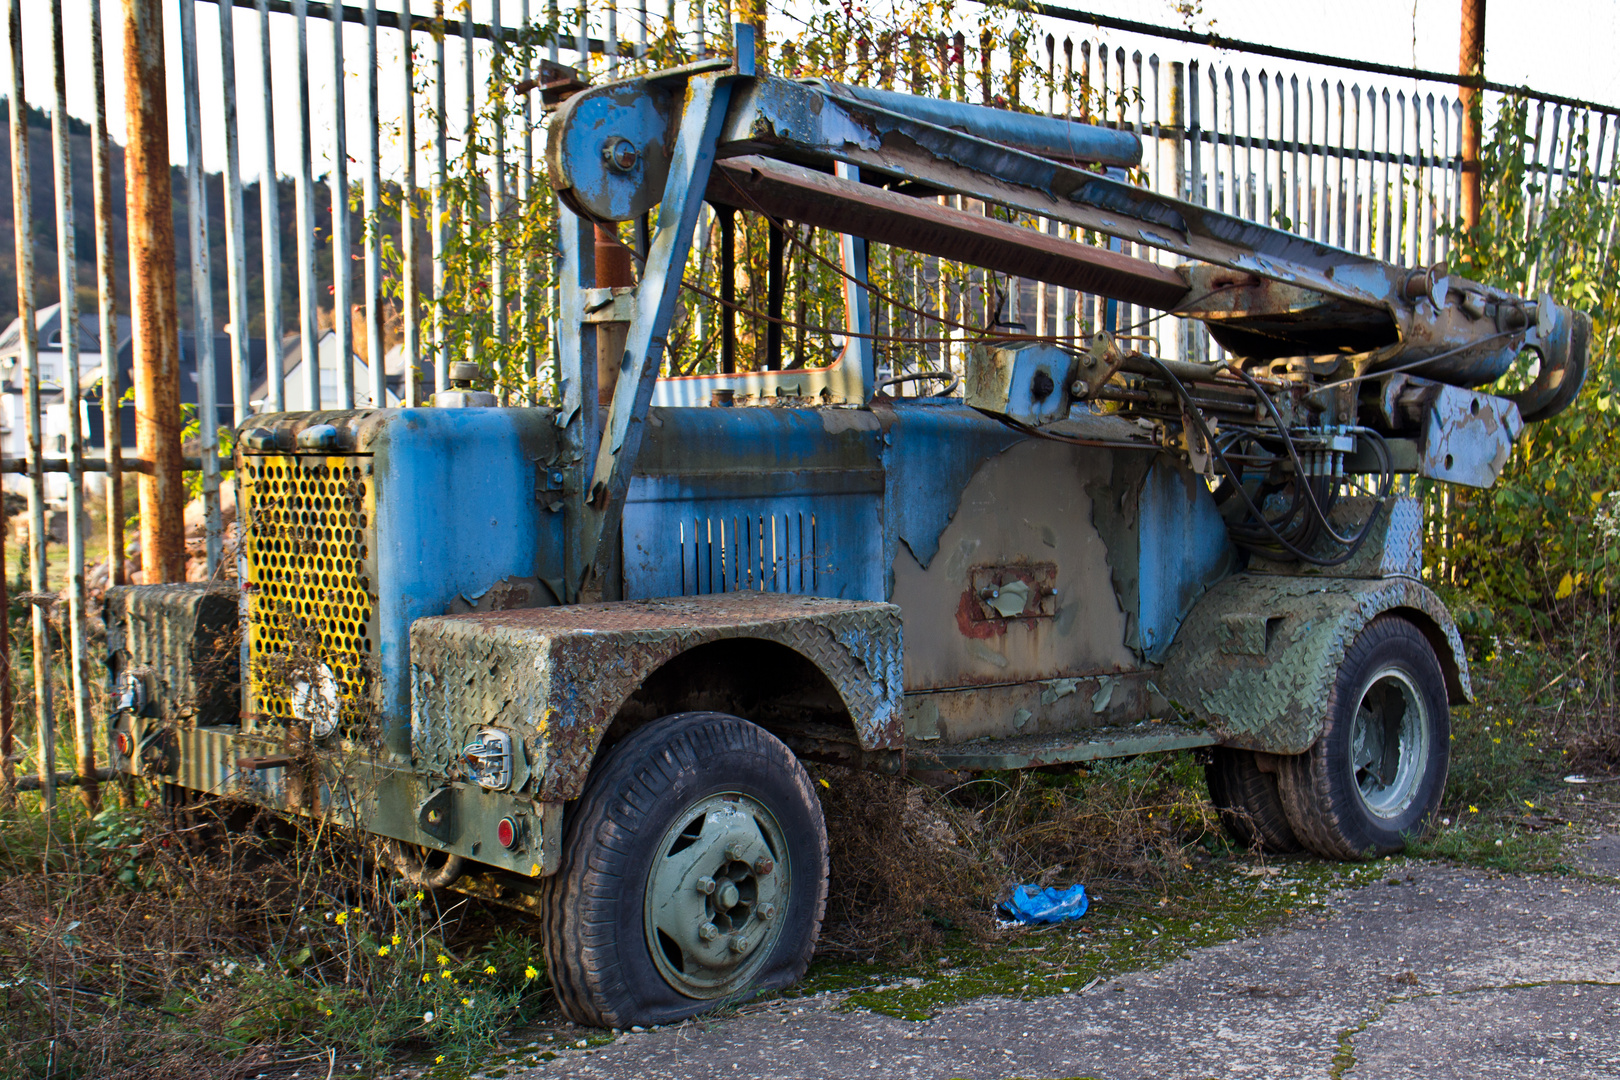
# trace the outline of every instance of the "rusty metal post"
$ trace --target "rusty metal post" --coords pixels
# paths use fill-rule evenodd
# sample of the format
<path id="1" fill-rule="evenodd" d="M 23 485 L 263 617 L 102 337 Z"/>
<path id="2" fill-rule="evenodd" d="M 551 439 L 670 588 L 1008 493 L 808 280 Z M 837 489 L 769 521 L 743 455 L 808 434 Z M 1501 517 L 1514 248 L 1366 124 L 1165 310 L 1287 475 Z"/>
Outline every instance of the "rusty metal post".
<path id="1" fill-rule="evenodd" d="M 59 280 L 59 332 L 63 356 L 62 384 L 68 423 L 68 631 L 71 672 L 69 682 L 73 696 L 76 773 L 86 803 L 93 813 L 99 808 L 99 787 L 96 782 L 94 728 L 87 677 L 88 651 L 86 631 L 83 434 L 80 412 L 80 324 L 77 293 L 77 248 L 74 218 L 69 117 L 67 112 L 64 31 L 62 0 L 51 0 L 53 101 L 52 118 L 53 164 Z"/>
<path id="2" fill-rule="evenodd" d="M 110 163 L 110 149 L 106 115 L 105 82 L 100 0 L 90 0 L 91 44 L 95 112 L 91 147 L 92 161 L 99 323 L 103 363 L 102 406 L 103 412 L 109 585 L 118 585 L 124 582 L 124 518 L 121 452 L 121 395 L 114 273 Z"/>
<path id="3" fill-rule="evenodd" d="M 1482 198 L 1480 158 L 1483 122 L 1480 92 L 1472 87 L 1460 87 L 1458 96 L 1463 112 L 1461 146 L 1461 210 L 1464 227 L 1472 229 L 1478 224 Z M 1459 74 L 1466 76 L 1483 76 L 1486 0 L 1461 0 L 1461 20 Z"/>
<path id="4" fill-rule="evenodd" d="M 21 358 L 26 375 L 26 434 L 28 447 L 29 495 L 29 556 L 31 592 L 46 591 L 44 476 L 42 465 L 40 391 L 37 332 L 33 277 L 34 271 L 31 208 L 31 178 L 21 26 L 21 0 L 10 0 L 8 7 L 8 67 L 12 154 L 13 208 Z M 44 608 L 37 604 L 31 605 L 34 681 L 40 788 L 46 807 L 56 806 L 56 732 L 50 673 L 50 641 Z"/>
<path id="5" fill-rule="evenodd" d="M 128 142 L 126 150 L 126 194 L 134 338 L 133 343 L 138 455 L 152 464 L 139 481 L 142 581 L 149 583 L 183 580 L 185 565 L 183 514 L 185 499 L 182 471 L 178 325 L 162 5 L 161 0 L 122 0 Z"/>
<path id="6" fill-rule="evenodd" d="M 601 289 L 628 288 L 634 285 L 633 270 L 629 251 L 619 239 L 616 224 L 596 224 L 594 228 L 595 285 Z M 629 324 L 625 322 L 608 322 L 598 325 L 596 339 L 597 379 L 598 402 L 604 406 L 611 403 L 623 359 L 623 353 L 628 334 Z"/>

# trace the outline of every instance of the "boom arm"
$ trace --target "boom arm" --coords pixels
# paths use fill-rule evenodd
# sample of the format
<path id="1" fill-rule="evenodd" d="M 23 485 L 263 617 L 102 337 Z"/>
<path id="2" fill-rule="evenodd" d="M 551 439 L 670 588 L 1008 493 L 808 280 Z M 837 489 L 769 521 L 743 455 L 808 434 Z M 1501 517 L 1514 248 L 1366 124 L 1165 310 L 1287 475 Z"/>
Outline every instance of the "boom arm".
<path id="1" fill-rule="evenodd" d="M 818 81 L 800 82 L 753 74 L 746 28 L 739 28 L 738 64 L 709 63 L 584 90 L 565 101 L 550 129 L 548 164 L 552 183 L 567 209 L 589 221 L 627 221 L 659 206 L 659 229 L 635 298 L 629 338 L 608 419 L 595 454 L 581 548 L 595 553 L 577 580 L 602 578 L 658 367 L 701 191 L 709 200 L 1200 319 L 1246 371 L 1200 375 L 1273 419 L 1319 428 L 1380 426 L 1399 436 L 1416 400 L 1424 417 L 1445 392 L 1493 383 L 1526 348 L 1540 355 L 1537 381 L 1502 410 L 1479 452 L 1501 466 L 1500 443 L 1520 422 L 1550 416 L 1571 402 L 1584 379 L 1589 319 L 1545 296 L 1525 299 L 1447 274 L 1446 267 L 1405 268 L 1152 192 L 1078 162 L 1129 165 L 1140 158 L 1140 144 L 1127 134 L 1062 120 Z M 1171 252 L 1194 262 L 1173 268 L 942 207 L 938 194 L 960 195 Z M 1138 394 L 1133 406 L 1151 406 L 1154 390 L 1076 378 L 1073 368 L 1057 383 L 1063 400 Z M 1152 367 L 1136 374 L 1164 391 L 1181 380 Z M 1185 410 L 1193 398 L 1179 395 L 1158 412 Z M 857 166 L 860 181 L 837 176 L 838 164 Z M 1200 437 L 1188 426 L 1188 452 Z M 973 402 L 997 413 L 997 401 Z"/>

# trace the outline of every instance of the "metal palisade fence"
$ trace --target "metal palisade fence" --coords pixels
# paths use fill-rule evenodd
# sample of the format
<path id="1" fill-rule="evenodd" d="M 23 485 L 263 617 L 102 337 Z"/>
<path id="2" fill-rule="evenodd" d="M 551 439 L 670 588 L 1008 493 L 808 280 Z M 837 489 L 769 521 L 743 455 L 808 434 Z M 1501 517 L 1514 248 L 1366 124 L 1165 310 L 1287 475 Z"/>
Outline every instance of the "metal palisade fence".
<path id="1" fill-rule="evenodd" d="M 179 576 L 154 510 L 198 500 L 196 578 L 230 574 L 235 555 L 221 504 L 221 435 L 255 412 L 418 404 L 446 386 L 452 358 L 479 361 L 506 403 L 543 405 L 555 396 L 554 202 L 544 176 L 542 94 L 562 63 L 597 81 L 727 52 L 733 19 L 761 25 L 761 59 L 775 75 L 819 76 L 1074 118 L 1136 132 L 1145 148 L 1134 182 L 1341 247 L 1417 267 L 1446 261 L 1461 199 L 1463 111 L 1455 81 L 1294 53 L 1287 60 L 1129 34 L 1106 37 L 1095 26 L 978 7 L 953 30 L 922 9 L 882 27 L 832 15 L 705 3 L 559 5 L 557 0 L 398 0 L 334 6 L 302 0 L 123 0 L 113 12 L 90 0 L 86 25 L 67 25 L 64 0 L 51 0 L 49 141 L 31 140 L 22 41 L 24 0 L 6 0 L 16 324 L 0 345 L 6 436 L 0 471 L 26 495 L 34 730 L 28 749 L 47 799 L 60 781 L 94 785 L 97 716 L 87 632 L 93 588 L 127 580 L 123 474 L 142 476 L 141 563 L 147 581 Z M 687 281 L 694 286 L 669 338 L 668 374 L 744 369 L 770 354 L 805 367 L 827 362 L 845 345 L 839 238 L 796 226 L 781 294 L 765 297 L 763 265 L 781 256 L 782 224 L 705 211 Z M 957 370 L 974 338 L 1006 330 L 1077 339 L 1102 326 L 1162 355 L 1204 359 L 1215 349 L 1197 323 L 873 245 L 870 295 L 879 364 L 892 373 Z M 1522 138 L 1526 236 L 1568 185 L 1590 175 L 1612 190 L 1620 112 L 1569 98 L 1486 90 L 1487 115 L 1528 102 Z M 103 34 L 122 34 L 128 145 L 109 139 Z M 86 504 L 100 492 L 106 504 L 105 562 L 87 568 Z M 70 698 L 76 767 L 58 776 L 55 699 Z M 11 790 L 16 752 L 9 678 L 0 705 L 0 751 Z M 66 114 L 69 85 L 92 85 L 95 106 L 87 134 Z M 1166 262 L 1164 253 L 1033 220 L 1024 224 Z M 75 140 L 89 140 L 91 206 L 75 205 Z M 51 520 L 65 517 L 65 582 L 49 580 Z M 168 88 L 180 93 L 181 132 L 165 130 Z M 172 170 L 185 214 L 165 231 Z M 185 436 L 187 486 L 167 485 Z M 49 220 L 33 215 L 40 186 L 51 190 Z M 626 230 L 625 245 L 645 245 L 646 226 Z M 190 399 L 179 416 L 149 405 Z M 185 166 L 170 170 L 170 145 L 184 148 Z M 968 202 L 965 208 L 1005 218 L 1005 209 Z M 786 333 L 781 351 L 756 342 Z M 30 155 L 48 146 L 50 168 Z"/>

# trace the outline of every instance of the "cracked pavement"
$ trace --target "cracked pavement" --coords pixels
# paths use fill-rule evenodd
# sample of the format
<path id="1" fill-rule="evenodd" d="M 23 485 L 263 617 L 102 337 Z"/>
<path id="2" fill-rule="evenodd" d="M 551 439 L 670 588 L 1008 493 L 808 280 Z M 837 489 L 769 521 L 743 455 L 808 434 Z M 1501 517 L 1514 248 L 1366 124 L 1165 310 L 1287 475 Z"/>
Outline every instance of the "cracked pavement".
<path id="1" fill-rule="evenodd" d="M 1585 876 L 1519 876 L 1436 864 L 1392 864 L 1393 877 L 1326 895 L 1326 908 L 1262 935 L 1198 949 L 1158 970 L 1125 974 L 1080 992 L 1029 999 L 983 998 L 945 1009 L 921 1023 L 843 1007 L 838 995 L 767 1003 L 730 1018 L 622 1034 L 612 1044 L 568 1052 L 532 1068 L 504 1064 L 508 1078 L 731 1078 L 955 1077 L 991 1080 L 1013 1077 L 1186 1078 L 1367 1078 L 1620 1077 L 1620 838 L 1605 835 L 1580 850 Z"/>

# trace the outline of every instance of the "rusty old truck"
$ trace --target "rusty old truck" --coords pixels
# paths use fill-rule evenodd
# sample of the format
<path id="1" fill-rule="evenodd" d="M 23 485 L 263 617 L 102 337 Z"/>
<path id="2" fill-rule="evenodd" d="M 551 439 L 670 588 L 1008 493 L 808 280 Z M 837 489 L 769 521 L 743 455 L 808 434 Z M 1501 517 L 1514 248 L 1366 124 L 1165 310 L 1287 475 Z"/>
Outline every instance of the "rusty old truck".
<path id="1" fill-rule="evenodd" d="M 155 781 L 329 819 L 376 838 L 407 878 L 538 910 L 552 982 L 569 1017 L 596 1026 L 664 1022 L 799 979 L 813 953 L 827 893 L 827 833 L 804 759 L 897 773 L 1008 770 L 1181 750 L 1207 754 L 1210 794 L 1242 842 L 1351 860 L 1400 850 L 1434 815 L 1447 778 L 1449 707 L 1470 697 L 1469 668 L 1454 620 L 1423 580 L 1421 512 L 1406 476 L 1483 487 L 1494 483 L 1523 427 L 1565 408 L 1584 380 L 1589 319 L 1546 296 L 1516 297 L 1430 267 L 1401 267 L 1143 189 L 1124 176 L 1142 151 L 1129 131 L 753 71 L 751 46 L 723 59 L 591 87 L 552 72 L 547 169 L 560 202 L 560 401 L 552 407 L 499 408 L 469 366 L 428 407 L 254 416 L 238 431 L 239 584 L 126 586 L 109 594 L 108 738 L 114 767 Z M 829 365 L 661 379 L 664 347 L 704 203 L 840 235 L 847 335 Z M 1162 359 L 1103 322 L 1082 338 L 984 335 L 955 376 L 945 370 L 880 382 L 864 283 L 870 241 L 1201 321 L 1227 358 L 1217 363 Z M 643 264 L 629 286 L 597 278 L 596 225 L 655 217 Z M 1162 263 L 974 212 L 978 202 L 1169 252 Z M 1510 395 L 1491 388 L 1530 353 L 1535 364 Z"/>

